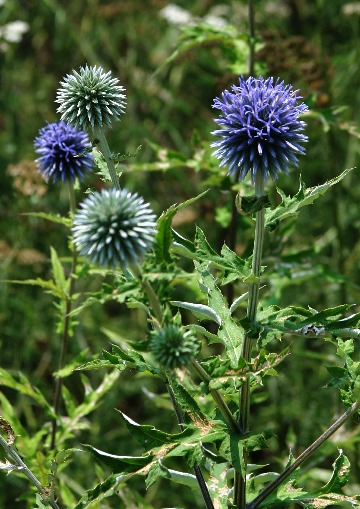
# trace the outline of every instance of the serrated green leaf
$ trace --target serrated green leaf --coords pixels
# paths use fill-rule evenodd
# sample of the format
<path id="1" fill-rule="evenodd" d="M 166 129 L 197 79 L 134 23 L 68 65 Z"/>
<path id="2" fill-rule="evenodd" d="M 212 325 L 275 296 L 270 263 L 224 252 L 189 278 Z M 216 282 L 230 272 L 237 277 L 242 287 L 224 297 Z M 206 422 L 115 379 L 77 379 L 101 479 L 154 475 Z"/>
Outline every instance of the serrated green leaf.
<path id="1" fill-rule="evenodd" d="M 239 473 L 243 475 L 246 470 L 243 453 L 244 449 L 244 441 L 240 439 L 239 435 L 238 435 L 230 431 L 229 444 L 230 445 L 231 463 L 232 467 Z"/>
<path id="2" fill-rule="evenodd" d="M 212 463 L 210 471 L 210 477 L 207 483 L 210 495 L 216 508 L 217 509 L 228 509 L 229 505 L 228 506 L 229 498 L 228 500 L 229 490 L 227 477 L 227 473 L 229 469 L 229 463 L 218 463 L 220 464 Z"/>
<path id="3" fill-rule="evenodd" d="M 20 393 L 28 396 L 38 403 L 48 416 L 52 418 L 56 417 L 53 411 L 52 407 L 47 401 L 41 392 L 38 388 L 32 386 L 28 379 L 21 373 L 19 373 L 19 381 L 18 381 L 4 369 L 0 368 L 0 385 L 8 387 Z"/>
<path id="4" fill-rule="evenodd" d="M 36 493 L 36 509 L 49 509 L 49 504 L 44 501 L 44 500 L 39 493 Z"/>
<path id="5" fill-rule="evenodd" d="M 161 263 L 164 261 L 168 263 L 171 262 L 170 249 L 173 239 L 171 225 L 173 218 L 176 214 L 179 211 L 195 202 L 205 195 L 209 191 L 205 191 L 194 197 L 180 204 L 174 204 L 161 215 L 157 222 L 157 230 L 155 247 L 154 247 L 157 263 Z"/>
<path id="6" fill-rule="evenodd" d="M 68 425 L 72 425 L 72 421 L 77 422 L 84 417 L 96 409 L 101 403 L 103 396 L 108 392 L 109 392 L 116 382 L 120 375 L 120 372 L 116 369 L 115 369 L 109 373 L 105 374 L 100 384 L 94 389 L 89 386 L 85 392 L 85 396 L 83 402 L 74 409 L 71 419 Z M 86 376 L 83 380 L 87 380 Z"/>
<path id="7" fill-rule="evenodd" d="M 199 418 L 205 418 L 204 414 L 201 411 L 196 401 L 180 382 L 174 377 L 169 377 L 168 382 L 175 396 L 177 402 L 183 407 L 185 411 L 189 412 L 190 414 Z"/>
<path id="8" fill-rule="evenodd" d="M 128 365 L 135 368 L 137 371 L 141 372 L 148 371 L 154 374 L 158 374 L 159 370 L 150 364 L 146 362 L 142 355 L 135 350 L 129 349 L 125 352 L 120 346 L 112 344 L 112 352 L 110 353 L 104 350 L 102 352 L 104 359 L 110 362 L 119 369 L 122 370 L 124 369 L 124 362 Z"/>
<path id="9" fill-rule="evenodd" d="M 178 434 L 171 434 L 161 431 L 150 425 L 140 425 L 131 419 L 119 410 L 118 411 L 131 434 L 138 443 L 143 446 L 146 451 L 167 444 L 181 440 L 182 438 L 191 436 L 193 432 L 190 428 Z"/>
<path id="10" fill-rule="evenodd" d="M 196 227 L 195 243 L 190 242 L 189 240 L 185 239 L 175 232 L 173 232 L 174 241 L 171 249 L 176 253 L 201 263 L 207 263 L 211 262 L 211 266 L 226 272 L 226 283 L 230 282 L 236 279 L 244 281 L 247 278 L 251 277 L 251 268 L 249 264 L 224 244 L 220 255 L 211 247 L 207 240 L 203 231 L 198 227 Z"/>
<path id="11" fill-rule="evenodd" d="M 113 495 L 116 495 L 117 481 L 117 475 L 110 475 L 106 480 L 99 484 L 94 488 L 85 492 L 85 493 L 76 505 L 74 509 L 86 509 L 91 506 L 92 502 L 100 501 Z"/>
<path id="12" fill-rule="evenodd" d="M 63 267 L 60 261 L 56 251 L 53 247 L 50 247 L 51 253 L 51 261 L 53 277 L 56 285 L 59 290 L 64 294 L 66 293 L 68 288 L 68 284 Z"/>
<path id="13" fill-rule="evenodd" d="M 292 474 L 291 478 L 268 497 L 257 507 L 264 509 L 279 509 L 288 507 L 292 503 L 297 503 L 308 509 L 312 509 L 325 508 L 331 505 L 342 507 L 359 508 L 360 496 L 349 496 L 343 494 L 342 489 L 348 481 L 350 466 L 348 459 L 343 454 L 341 450 L 339 456 L 333 464 L 334 469 L 330 481 L 322 488 L 313 492 L 307 492 L 303 489 L 297 488 L 296 479 L 298 476 L 299 470 Z"/>
<path id="14" fill-rule="evenodd" d="M 37 286 L 43 288 L 46 293 L 49 293 L 56 297 L 61 299 L 63 297 L 63 293 L 56 285 L 52 280 L 48 281 L 49 280 L 44 280 L 40 278 L 35 279 L 19 280 L 4 280 L 5 283 L 22 285 L 33 286 Z"/>
<path id="15" fill-rule="evenodd" d="M 113 367 L 113 363 L 109 361 L 100 359 L 94 359 L 92 360 L 87 362 L 83 364 L 81 364 L 76 367 L 75 367 L 73 371 L 83 371 L 101 369 L 106 368 Z M 63 373 L 64 372 L 60 371 L 58 376 L 67 376 L 67 372 Z M 118 369 L 122 368 L 121 367 L 118 363 L 117 368 Z M 124 362 L 124 370 L 126 366 Z"/>
<path id="16" fill-rule="evenodd" d="M 201 304 L 177 301 L 170 301 L 171 304 L 176 306 L 190 311 L 200 320 L 209 320 L 213 321 L 219 325 L 221 325 L 221 319 L 219 315 L 212 309 L 208 306 Z"/>
<path id="17" fill-rule="evenodd" d="M 230 361 L 232 367 L 237 368 L 241 359 L 242 346 L 244 335 L 244 329 L 234 321 L 231 315 L 229 307 L 221 292 L 217 286 L 214 278 L 208 270 L 205 264 L 202 265 L 195 262 L 195 266 L 200 275 L 201 279 L 200 281 L 207 293 L 209 306 L 218 314 L 221 320 L 221 326 L 219 327 L 218 334 L 219 342 L 223 343 Z"/>
<path id="18" fill-rule="evenodd" d="M 22 215 L 30 216 L 31 217 L 36 217 L 48 220 L 52 222 L 61 224 L 68 227 L 71 227 L 72 223 L 71 219 L 67 218 L 69 217 L 64 217 L 59 214 L 46 213 L 42 212 L 32 212 L 30 213 L 23 213 Z"/>
<path id="19" fill-rule="evenodd" d="M 81 444 L 88 450 L 89 450 L 94 457 L 112 469 L 113 472 L 122 473 L 133 473 L 146 466 L 153 461 L 153 456 L 149 454 L 141 456 L 124 456 L 114 455 L 98 449 L 88 444 Z"/>
<path id="20" fill-rule="evenodd" d="M 212 333 L 208 331 L 203 327 L 197 324 L 193 324 L 188 328 L 194 329 L 198 330 L 197 331 L 208 339 L 210 344 L 213 343 L 218 343 L 219 341 L 219 337 L 215 334 Z"/>
<path id="21" fill-rule="evenodd" d="M 347 457 L 346 457 L 340 449 L 338 457 L 333 464 L 333 472 L 331 478 L 327 484 L 317 492 L 316 491 L 317 495 L 321 495 L 325 494 L 334 493 L 342 494 L 342 489 L 347 483 L 349 479 L 350 471 L 350 463 Z"/>
<path id="22" fill-rule="evenodd" d="M 93 146 L 92 150 L 92 154 L 95 164 L 97 167 L 99 171 L 98 173 L 101 177 L 103 181 L 107 182 L 111 181 L 111 180 L 108 167 L 105 159 L 102 153 L 94 146 Z"/>
<path id="23" fill-rule="evenodd" d="M 299 213 L 302 207 L 312 204 L 315 200 L 321 196 L 333 186 L 342 180 L 353 168 L 347 169 L 338 176 L 318 186 L 310 188 L 306 188 L 305 184 L 301 181 L 299 191 L 292 197 L 286 197 L 282 191 L 278 188 L 278 193 L 280 194 L 282 201 L 275 209 L 271 210 L 267 209 L 265 213 L 265 227 L 267 231 L 273 231 L 278 225 L 280 221 L 292 217 L 296 217 Z"/>
<path id="24" fill-rule="evenodd" d="M 169 469 L 162 464 L 159 458 L 158 462 L 154 463 L 151 467 L 148 475 L 146 479 L 146 487 L 148 488 L 160 477 L 165 478 L 174 482 L 180 484 L 187 486 L 193 489 L 198 489 L 198 484 L 195 475 L 170 469 Z"/>

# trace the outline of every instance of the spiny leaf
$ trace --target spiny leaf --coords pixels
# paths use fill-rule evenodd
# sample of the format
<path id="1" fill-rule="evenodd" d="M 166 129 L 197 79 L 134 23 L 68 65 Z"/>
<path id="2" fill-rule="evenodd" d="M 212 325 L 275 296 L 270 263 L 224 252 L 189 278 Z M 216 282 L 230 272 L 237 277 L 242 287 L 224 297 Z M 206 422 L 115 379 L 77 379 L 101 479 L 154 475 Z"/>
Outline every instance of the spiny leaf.
<path id="1" fill-rule="evenodd" d="M 151 454 L 140 456 L 124 456 L 114 455 L 98 449 L 88 444 L 83 444 L 83 447 L 90 451 L 95 458 L 111 468 L 113 472 L 124 473 L 131 473 L 135 472 L 139 470 L 147 465 L 152 462 L 153 458 Z"/>
<path id="2" fill-rule="evenodd" d="M 207 263 L 211 262 L 211 267 L 224 271 L 227 275 L 227 283 L 236 279 L 244 281 L 248 279 L 251 274 L 251 269 L 248 263 L 241 258 L 224 244 L 220 255 L 211 247 L 207 240 L 203 231 L 198 227 L 196 227 L 196 234 L 194 243 L 184 238 L 175 232 L 173 232 L 174 242 L 171 249 L 176 253 L 201 263 Z"/>
<path id="3" fill-rule="evenodd" d="M 19 382 L 13 377 L 5 370 L 0 368 L 0 386 L 2 385 L 10 388 L 20 393 L 28 396 L 38 403 L 43 410 L 52 418 L 55 418 L 53 411 L 52 406 L 48 403 L 43 395 L 38 388 L 32 386 L 28 379 L 24 375 L 20 373 L 19 376 Z"/>
<path id="4" fill-rule="evenodd" d="M 278 225 L 280 221 L 292 217 L 296 217 L 299 213 L 302 207 L 312 204 L 315 200 L 321 196 L 333 186 L 342 180 L 353 168 L 347 169 L 338 176 L 318 186 L 310 188 L 306 188 L 305 184 L 300 180 L 300 187 L 298 193 L 291 197 L 286 197 L 284 193 L 278 188 L 278 193 L 280 194 L 282 203 L 272 210 L 267 209 L 265 213 L 265 229 L 272 232 Z"/>
<path id="5" fill-rule="evenodd" d="M 119 412 L 128 429 L 131 434 L 139 444 L 143 446 L 146 451 L 147 451 L 153 448 L 158 447 L 171 442 L 175 442 L 185 436 L 187 437 L 192 435 L 193 431 L 189 429 L 177 434 L 171 434 L 161 431 L 150 425 L 141 425 L 137 423 L 120 411 Z"/>
<path id="6" fill-rule="evenodd" d="M 212 309 L 208 306 L 202 304 L 198 304 L 186 302 L 176 301 L 170 301 L 171 304 L 190 311 L 200 320 L 209 320 L 213 321 L 219 325 L 221 325 L 221 319 L 217 313 Z"/>
<path id="7" fill-rule="evenodd" d="M 52 280 L 48 281 L 49 280 L 44 280 L 40 278 L 35 279 L 19 280 L 4 280 L 5 283 L 22 285 L 35 286 L 40 287 L 44 289 L 46 293 L 50 293 L 55 297 L 62 299 L 63 297 L 63 293 Z"/>
<path id="8" fill-rule="evenodd" d="M 59 214 L 46 213 L 42 212 L 32 212 L 30 213 L 24 213 L 21 215 L 26 215 L 32 217 L 36 217 L 48 220 L 52 222 L 61 224 L 68 227 L 71 227 L 72 221 L 68 217 L 64 217 Z"/>
<path id="9" fill-rule="evenodd" d="M 242 344 L 244 335 L 244 330 L 235 322 L 231 316 L 229 308 L 227 303 L 221 292 L 217 286 L 214 278 L 207 268 L 207 265 L 203 264 L 199 264 L 195 262 L 195 266 L 201 277 L 200 281 L 207 293 L 209 307 L 213 309 L 219 316 L 221 319 L 221 326 L 219 327 L 218 334 L 219 342 L 223 343 L 233 368 L 237 368 L 241 359 Z"/>
<path id="10" fill-rule="evenodd" d="M 205 195 L 209 191 L 206 191 L 180 204 L 175 204 L 170 207 L 161 215 L 157 222 L 157 230 L 155 248 L 156 260 L 158 264 L 164 261 L 169 263 L 171 261 L 170 252 L 170 248 L 172 241 L 172 234 L 171 225 L 173 218 L 177 212 L 190 205 Z"/>
<path id="11" fill-rule="evenodd" d="M 109 476 L 106 480 L 99 484 L 94 488 L 87 491 L 85 493 L 80 500 L 76 505 L 74 509 L 86 509 L 91 506 L 93 502 L 100 501 L 111 496 L 116 494 L 117 484 L 117 476 L 113 474 L 114 475 Z"/>
<path id="12" fill-rule="evenodd" d="M 68 289 L 68 284 L 63 267 L 57 254 L 56 250 L 52 247 L 50 247 L 51 253 L 51 259 L 52 271 L 55 283 L 58 289 L 65 295 Z"/>
<path id="13" fill-rule="evenodd" d="M 165 478 L 174 482 L 180 484 L 187 486 L 193 489 L 198 489 L 198 484 L 195 475 L 170 469 L 169 469 L 163 465 L 160 459 L 150 467 L 149 473 L 146 479 L 146 487 L 148 488 L 160 477 Z"/>

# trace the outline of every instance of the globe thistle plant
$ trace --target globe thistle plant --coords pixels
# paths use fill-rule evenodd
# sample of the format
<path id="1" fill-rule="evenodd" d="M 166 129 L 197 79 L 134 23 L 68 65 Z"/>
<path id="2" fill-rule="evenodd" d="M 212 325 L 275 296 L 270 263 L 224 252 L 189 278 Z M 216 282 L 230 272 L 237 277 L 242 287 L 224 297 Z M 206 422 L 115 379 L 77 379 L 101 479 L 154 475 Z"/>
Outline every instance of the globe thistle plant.
<path id="1" fill-rule="evenodd" d="M 104 189 L 88 196 L 80 206 L 80 210 L 75 214 L 72 231 L 74 243 L 80 254 L 88 257 L 91 262 L 110 268 L 120 267 L 125 268 L 130 265 L 136 265 L 145 255 L 149 251 L 155 236 L 155 216 L 147 203 L 137 193 L 133 194 L 125 189 L 112 189 L 108 190 Z"/>
<path id="2" fill-rule="evenodd" d="M 61 119 L 71 124 L 76 128 L 87 129 L 90 125 L 93 130 L 96 128 L 102 129 L 104 125 L 111 125 L 112 122 L 119 120 L 125 109 L 126 101 L 125 89 L 118 84 L 120 80 L 112 77 L 110 71 L 105 73 L 102 67 L 90 67 L 88 65 L 80 68 L 79 72 L 73 70 L 73 74 L 68 74 L 60 84 L 61 86 L 57 92 L 56 102 L 60 105 L 57 110 L 61 115 Z"/>
<path id="3" fill-rule="evenodd" d="M 162 366 L 167 369 L 179 368 L 188 365 L 194 356 L 198 351 L 198 344 L 191 331 L 187 330 L 185 331 L 175 325 L 168 325 L 163 328 L 154 330 L 150 334 L 150 349 L 156 361 Z"/>
<path id="4" fill-rule="evenodd" d="M 216 148 L 214 155 L 221 161 L 220 166 L 228 165 L 229 173 L 239 182 L 250 172 L 253 184 L 259 176 L 265 183 L 269 175 L 275 180 L 280 172 L 288 173 L 289 167 L 298 165 L 298 156 L 306 151 L 301 143 L 306 142 L 308 137 L 302 134 L 306 123 L 299 120 L 299 116 L 308 110 L 307 105 L 298 101 L 302 98 L 288 85 L 278 79 L 274 82 L 273 78 L 248 78 L 240 77 L 239 86 L 233 85 L 230 90 L 225 90 L 221 97 L 214 100 L 213 107 L 221 111 L 220 117 L 214 121 L 222 128 L 213 131 L 213 135 L 220 136 L 220 140 L 213 143 L 212 147 Z"/>
<path id="5" fill-rule="evenodd" d="M 69 182 L 74 182 L 75 178 L 81 179 L 85 173 L 92 168 L 93 160 L 92 156 L 89 152 L 81 155 L 90 145 L 88 137 L 83 131 L 77 130 L 63 121 L 48 124 L 39 131 L 39 135 L 34 141 L 34 148 L 39 157 L 36 161 L 41 172 L 47 180 Z"/>

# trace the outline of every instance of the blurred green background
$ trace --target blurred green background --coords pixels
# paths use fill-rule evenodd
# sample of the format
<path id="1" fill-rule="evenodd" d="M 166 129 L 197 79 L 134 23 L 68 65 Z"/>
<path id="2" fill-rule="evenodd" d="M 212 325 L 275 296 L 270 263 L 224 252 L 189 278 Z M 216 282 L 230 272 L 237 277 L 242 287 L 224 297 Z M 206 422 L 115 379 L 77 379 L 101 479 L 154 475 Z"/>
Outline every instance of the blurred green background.
<path id="1" fill-rule="evenodd" d="M 85 64 L 102 66 L 118 77 L 127 91 L 128 103 L 125 117 L 107 134 L 113 152 L 134 152 L 139 145 L 143 146 L 137 157 L 124 167 L 126 186 L 146 197 L 157 213 L 210 187 L 208 195 L 177 219 L 176 227 L 183 235 L 192 236 L 195 224 L 200 224 L 218 250 L 227 235 L 232 195 L 215 172 L 216 163 L 210 156 L 211 131 L 215 128 L 212 100 L 247 70 L 247 1 L 179 0 L 171 4 L 164 0 L 132 0 L 112 1 L 1 0 L 0 7 L 0 167 L 2 182 L 0 189 L 0 280 L 50 277 L 49 248 L 53 245 L 62 257 L 69 256 L 67 233 L 62 226 L 23 214 L 38 211 L 67 214 L 67 195 L 60 185 L 46 185 L 35 169 L 33 140 L 44 123 L 57 120 L 55 97 L 59 82 L 67 74 Z M 309 106 L 307 156 L 301 159 L 300 170 L 280 178 L 278 185 L 288 193 L 295 193 L 299 186 L 299 172 L 308 187 L 320 184 L 359 163 L 360 75 L 360 2 L 313 0 L 255 1 L 257 38 L 256 71 L 266 76 L 280 77 L 298 89 Z M 302 214 L 296 224 L 290 223 L 267 238 L 264 264 L 269 267 L 263 304 L 297 304 L 318 309 L 343 303 L 355 304 L 354 311 L 359 310 L 360 228 L 358 170 L 354 172 Z M 274 428 L 278 438 L 272 445 L 274 455 L 262 455 L 259 462 L 275 461 L 274 469 L 285 459 L 290 445 L 296 455 L 342 411 L 337 392 L 323 388 L 329 378 L 324 365 L 334 355 L 333 349 L 319 340 L 294 339 L 291 358 L 282 365 L 282 376 L 269 384 L 269 394 L 260 394 L 255 410 L 258 425 Z M 21 371 L 51 399 L 59 345 L 51 297 L 36 288 L 0 283 L 0 366 L 15 375 Z M 113 408 L 120 408 L 135 420 L 169 428 L 169 420 L 177 427 L 170 411 L 159 412 L 143 390 L 164 391 L 153 381 L 127 374 L 90 418 L 90 428 L 81 432 L 74 442 L 87 442 L 116 454 L 134 453 Z M 141 338 L 147 324 L 140 312 L 129 313 L 126 306 L 108 302 L 83 314 L 68 358 L 87 348 L 93 354 L 110 345 L 103 328 Z M 337 454 L 336 447 L 344 447 L 354 463 L 350 491 L 359 493 L 360 463 L 359 424 L 352 422 L 352 431 L 340 430 L 333 443 L 325 446 L 313 461 L 321 480 Z M 11 389 L 1 388 L 28 434 L 36 434 L 46 420 L 39 407 Z M 26 507 L 20 498 L 26 482 L 14 476 L 0 475 L 0 508 Z M 83 480 L 81 468 L 90 466 L 81 458 L 67 469 L 74 493 L 80 485 L 91 488 L 96 468 Z M 252 248 L 252 230 L 246 217 L 238 223 L 237 253 L 246 256 Z M 165 481 L 148 491 L 146 498 L 155 508 L 167 505 L 169 486 Z M 181 489 L 175 492 L 174 506 L 194 507 L 191 493 Z M 68 378 L 66 384 L 80 402 L 84 391 L 78 376 Z M 99 186 L 97 177 L 89 177 L 86 186 Z M 269 184 L 270 196 L 276 201 L 275 185 Z M 244 192 L 251 193 L 250 187 L 244 183 Z M 102 507 L 120 507 L 110 502 Z M 168 170 L 160 170 L 165 160 Z M 313 474 L 309 482 L 319 481 Z"/>

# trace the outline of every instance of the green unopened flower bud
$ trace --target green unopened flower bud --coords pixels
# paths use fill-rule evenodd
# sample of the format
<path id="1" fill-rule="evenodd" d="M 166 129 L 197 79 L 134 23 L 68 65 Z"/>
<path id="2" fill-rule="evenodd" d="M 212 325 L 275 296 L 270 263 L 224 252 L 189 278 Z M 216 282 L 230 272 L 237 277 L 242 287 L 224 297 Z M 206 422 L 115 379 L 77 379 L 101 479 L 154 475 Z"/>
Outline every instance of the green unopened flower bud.
<path id="1" fill-rule="evenodd" d="M 173 325 L 168 325 L 161 329 L 152 331 L 150 334 L 150 344 L 151 352 L 158 363 L 166 369 L 170 369 L 179 368 L 188 365 L 193 357 L 197 354 L 199 347 L 198 342 L 190 330 L 184 330 L 177 326 Z"/>
<path id="2" fill-rule="evenodd" d="M 86 67 L 81 67 L 78 73 L 73 70 L 73 74 L 68 74 L 60 84 L 61 86 L 57 92 L 56 102 L 60 104 L 57 110 L 61 115 L 61 119 L 72 125 L 76 128 L 85 130 L 91 126 L 92 129 L 98 128 L 102 129 L 104 125 L 111 125 L 112 121 L 117 121 L 124 112 L 126 101 L 125 89 L 118 84 L 119 80 L 111 77 L 111 72 L 105 73 L 102 67 L 89 67 L 87 64 Z"/>
<path id="3" fill-rule="evenodd" d="M 88 257 L 93 263 L 112 268 L 120 267 L 124 269 L 129 265 L 137 265 L 150 249 L 154 240 L 156 229 L 155 216 L 150 207 L 137 193 L 132 194 L 126 189 L 117 190 L 113 189 L 103 189 L 102 191 L 91 194 L 81 203 L 79 211 L 75 214 L 72 228 L 74 243 L 81 255 Z"/>

